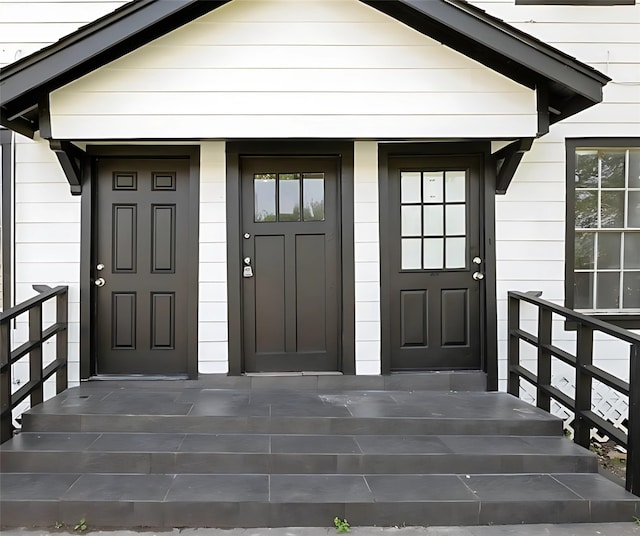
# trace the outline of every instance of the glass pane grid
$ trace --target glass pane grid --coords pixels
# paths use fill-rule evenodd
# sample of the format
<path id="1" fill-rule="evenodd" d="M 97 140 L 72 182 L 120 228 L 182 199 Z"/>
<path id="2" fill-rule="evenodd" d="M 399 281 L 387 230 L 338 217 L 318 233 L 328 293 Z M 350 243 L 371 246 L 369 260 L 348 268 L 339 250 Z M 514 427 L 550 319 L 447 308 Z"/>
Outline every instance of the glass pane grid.
<path id="1" fill-rule="evenodd" d="M 574 308 L 593 312 L 629 312 L 640 309 L 640 191 L 640 175 L 637 179 L 634 174 L 640 172 L 639 151 L 625 149 L 580 149 L 576 151 L 575 190 L 575 200 L 576 218 L 575 222 L 574 285 Z"/>
<path id="2" fill-rule="evenodd" d="M 254 174 L 254 222 L 289 222 L 310 221 L 325 221 L 325 209 L 324 172 L 312 173 L 290 172 L 292 173 L 260 173 Z"/>
<path id="3" fill-rule="evenodd" d="M 401 251 L 401 269 L 406 270 L 427 270 L 466 269 L 466 227 L 466 171 L 438 171 L 402 171 L 400 175 Z"/>

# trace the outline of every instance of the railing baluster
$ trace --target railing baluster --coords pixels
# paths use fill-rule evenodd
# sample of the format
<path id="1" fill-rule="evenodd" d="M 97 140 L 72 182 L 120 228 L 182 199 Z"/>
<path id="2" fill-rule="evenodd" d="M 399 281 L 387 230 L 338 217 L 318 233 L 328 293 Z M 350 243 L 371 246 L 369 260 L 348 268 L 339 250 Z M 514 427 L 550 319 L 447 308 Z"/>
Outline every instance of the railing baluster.
<path id="1" fill-rule="evenodd" d="M 591 410 L 592 382 L 591 376 L 584 372 L 585 365 L 591 365 L 593 360 L 593 329 L 589 326 L 579 323 L 577 335 L 576 369 L 575 404 L 574 437 L 574 442 L 588 449 L 590 443 L 591 423 L 584 417 L 583 413 Z"/>
<path id="2" fill-rule="evenodd" d="M 589 449 L 591 429 L 595 427 L 605 431 L 609 437 L 627 448 L 627 464 L 626 489 L 640 497 L 640 335 L 539 298 L 535 293 L 510 291 L 508 295 L 508 326 L 509 334 L 508 353 L 509 367 L 508 388 L 511 395 L 519 396 L 519 382 L 522 375 L 537 388 L 538 406 L 547 410 L 551 399 L 558 401 L 574 413 L 574 442 Z M 630 345 L 629 383 L 593 365 L 594 331 L 611 336 Z M 599 381 L 629 399 L 628 433 L 624 434 L 592 411 L 592 400 L 593 380 Z M 577 327 L 577 346 L 575 356 L 553 344 L 553 333 L 552 326 L 553 314 L 557 314 Z M 575 395 L 574 399 L 551 385 L 551 360 L 555 357 L 575 369 Z M 538 308 L 538 332 L 536 337 L 519 327 L 519 310 L 521 302 L 531 303 Z M 519 347 L 520 339 L 537 348 L 537 376 L 519 369 Z"/>
<path id="3" fill-rule="evenodd" d="M 520 302 L 516 297 L 508 296 L 508 381 L 507 389 L 509 394 L 518 397 L 520 396 L 520 375 L 515 371 L 515 367 L 520 364 L 520 338 L 514 333 L 520 327 Z"/>
<path id="4" fill-rule="evenodd" d="M 41 293 L 5 311 L 0 311 L 0 443 L 11 438 L 14 432 L 12 411 L 24 400 L 28 398 L 32 408 L 44 401 L 44 382 L 55 374 L 56 378 L 56 390 L 58 394 L 67 388 L 68 330 L 68 287 L 64 286 L 53 288 L 45 286 L 33 287 Z M 12 394 L 12 365 L 29 355 L 29 382 Z M 28 340 L 12 350 L 12 323 L 17 316 L 27 313 L 29 318 Z M 56 324 L 43 331 L 43 303 L 56 297 Z M 55 360 L 43 370 L 43 344 L 55 335 L 56 338 L 56 353 Z"/>
<path id="5" fill-rule="evenodd" d="M 640 495 L 640 345 L 631 345 L 630 350 L 630 366 L 628 412 L 627 456 L 626 483 L 626 489 L 636 495 Z"/>
<path id="6" fill-rule="evenodd" d="M 537 393 L 537 407 L 549 412 L 550 406 L 551 398 L 547 391 L 543 390 L 540 386 L 551 387 L 551 353 L 547 347 L 551 345 L 552 335 L 552 312 L 548 309 L 540 307 L 538 311 L 538 357 L 537 378 L 538 382 Z"/>
<path id="7" fill-rule="evenodd" d="M 61 364 L 56 373 L 56 393 L 59 394 L 68 388 L 68 369 L 67 365 L 68 359 L 68 331 L 66 328 L 68 322 L 68 296 L 66 292 L 57 296 L 56 301 L 56 323 L 65 328 L 56 334 L 56 358 Z"/>
<path id="8" fill-rule="evenodd" d="M 13 432 L 12 425 L 11 390 L 11 346 L 9 330 L 10 328 L 10 322 L 2 322 L 0 325 L 0 444 L 10 438 Z"/>
<path id="9" fill-rule="evenodd" d="M 29 357 L 30 381 L 36 381 L 37 385 L 31 393 L 30 402 L 32 407 L 43 402 L 42 367 L 43 362 L 42 351 L 42 344 L 40 341 L 31 351 Z M 42 304 L 38 304 L 29 310 L 29 341 L 33 342 L 42 340 Z"/>

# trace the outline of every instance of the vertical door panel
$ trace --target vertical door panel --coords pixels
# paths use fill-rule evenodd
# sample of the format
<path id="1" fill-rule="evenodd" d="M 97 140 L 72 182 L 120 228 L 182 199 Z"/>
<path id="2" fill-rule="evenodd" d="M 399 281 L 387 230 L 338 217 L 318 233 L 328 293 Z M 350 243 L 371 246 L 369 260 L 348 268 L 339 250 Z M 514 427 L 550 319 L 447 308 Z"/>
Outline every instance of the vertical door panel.
<path id="1" fill-rule="evenodd" d="M 174 349 L 174 341 L 176 324 L 175 311 L 175 293 L 163 293 L 153 292 L 151 295 L 151 349 Z"/>
<path id="2" fill-rule="evenodd" d="M 418 346 L 428 346 L 427 313 L 427 304 L 428 294 L 426 290 L 412 290 L 408 291 L 402 291 L 400 296 L 401 304 L 401 316 L 400 320 L 401 328 L 401 343 L 402 347 Z"/>
<path id="3" fill-rule="evenodd" d="M 112 349 L 128 349 L 135 350 L 136 332 L 136 293 L 131 292 L 127 293 L 112 293 Z"/>
<path id="4" fill-rule="evenodd" d="M 255 236 L 255 274 L 254 278 L 255 290 L 255 353 L 285 352 L 286 331 L 285 318 L 285 243 L 284 236 Z"/>
<path id="5" fill-rule="evenodd" d="M 151 241 L 152 247 L 151 257 L 152 261 L 151 273 L 170 272 L 175 272 L 175 223 L 176 209 L 175 205 L 152 205 L 152 221 L 151 225 L 152 239 Z"/>
<path id="6" fill-rule="evenodd" d="M 134 205 L 114 205 L 113 208 L 113 266 L 115 272 L 136 272 L 137 247 L 137 207 Z"/>
<path id="7" fill-rule="evenodd" d="M 469 314 L 468 307 L 468 289 L 443 289 L 441 292 L 441 309 L 442 329 L 441 342 L 443 346 L 461 346 L 468 345 L 469 341 L 467 327 Z"/>
<path id="8" fill-rule="evenodd" d="M 297 235 L 296 240 L 296 287 L 297 351 L 301 352 L 320 351 L 326 351 L 326 318 L 327 314 L 326 301 L 326 270 L 325 235 Z"/>

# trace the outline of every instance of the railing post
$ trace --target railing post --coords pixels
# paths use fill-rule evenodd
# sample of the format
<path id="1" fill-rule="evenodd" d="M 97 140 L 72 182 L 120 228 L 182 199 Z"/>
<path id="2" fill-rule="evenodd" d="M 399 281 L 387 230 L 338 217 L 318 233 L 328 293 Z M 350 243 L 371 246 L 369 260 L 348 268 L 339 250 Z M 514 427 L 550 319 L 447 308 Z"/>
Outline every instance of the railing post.
<path id="1" fill-rule="evenodd" d="M 11 438 L 13 433 L 12 418 L 11 393 L 11 356 L 10 319 L 0 323 L 0 443 L 1 443 Z"/>
<path id="2" fill-rule="evenodd" d="M 30 398 L 31 408 L 43 402 L 43 391 L 42 378 L 43 372 L 42 368 L 43 364 L 42 351 L 42 302 L 29 310 L 29 342 L 39 341 L 37 345 L 33 347 L 29 354 L 30 380 L 32 382 L 36 381 L 37 385 L 31 393 Z"/>
<path id="3" fill-rule="evenodd" d="M 551 353 L 548 349 L 552 341 L 552 312 L 539 305 L 538 314 L 538 329 L 537 366 L 537 379 L 538 383 L 537 394 L 537 407 L 550 413 L 551 405 L 551 398 L 547 392 L 542 389 L 542 386 L 551 386 Z"/>
<path id="4" fill-rule="evenodd" d="M 514 369 L 520 364 L 520 346 L 518 336 L 514 333 L 520 326 L 520 300 L 509 293 L 508 296 L 508 383 L 507 385 L 508 393 L 516 397 L 520 398 L 520 379 L 519 375 Z"/>
<path id="5" fill-rule="evenodd" d="M 626 489 L 630 492 L 636 495 L 640 495 L 640 345 L 632 344 L 630 348 L 630 363 L 628 413 L 627 456 L 626 483 Z"/>
<path id="6" fill-rule="evenodd" d="M 574 429 L 574 442 L 586 448 L 590 446 L 590 439 L 591 427 L 590 422 L 583 417 L 583 412 L 591 411 L 592 381 L 591 376 L 584 371 L 584 367 L 592 364 L 593 356 L 593 327 L 578 323 L 577 340 L 576 363 L 575 410 Z"/>
<path id="7" fill-rule="evenodd" d="M 67 366 L 68 356 L 68 293 L 64 292 L 56 297 L 56 323 L 64 328 L 56 334 L 56 359 L 63 364 L 56 373 L 56 393 L 59 394 L 68 388 L 68 370 Z"/>

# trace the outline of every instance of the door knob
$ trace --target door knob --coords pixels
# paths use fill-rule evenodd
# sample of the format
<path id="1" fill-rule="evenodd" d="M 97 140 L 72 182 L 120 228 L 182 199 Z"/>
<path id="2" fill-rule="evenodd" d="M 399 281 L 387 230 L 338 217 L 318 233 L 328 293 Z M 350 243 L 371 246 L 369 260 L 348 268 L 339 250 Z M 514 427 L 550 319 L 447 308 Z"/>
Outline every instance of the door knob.
<path id="1" fill-rule="evenodd" d="M 101 287 L 105 285 L 106 283 L 105 279 L 101 277 L 95 280 L 94 283 L 97 287 Z"/>
<path id="2" fill-rule="evenodd" d="M 474 272 L 472 276 L 474 280 L 479 281 L 483 279 L 484 279 L 484 274 L 480 272 Z"/>

